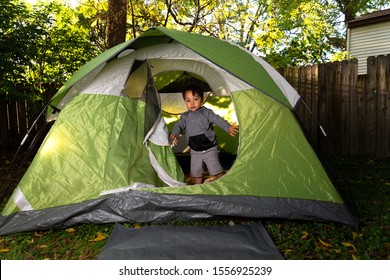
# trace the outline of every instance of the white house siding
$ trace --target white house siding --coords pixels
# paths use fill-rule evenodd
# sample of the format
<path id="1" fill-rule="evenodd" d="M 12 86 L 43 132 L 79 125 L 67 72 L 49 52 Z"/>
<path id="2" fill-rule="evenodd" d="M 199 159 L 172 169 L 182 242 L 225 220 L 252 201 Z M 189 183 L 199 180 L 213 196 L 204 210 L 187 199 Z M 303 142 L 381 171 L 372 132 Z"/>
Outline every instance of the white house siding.
<path id="1" fill-rule="evenodd" d="M 348 49 L 352 56 L 358 59 L 358 73 L 359 75 L 367 73 L 367 57 L 372 56 L 385 55 L 390 54 L 390 21 L 386 21 L 378 23 L 362 26 L 352 28 L 348 30 L 349 32 Z"/>

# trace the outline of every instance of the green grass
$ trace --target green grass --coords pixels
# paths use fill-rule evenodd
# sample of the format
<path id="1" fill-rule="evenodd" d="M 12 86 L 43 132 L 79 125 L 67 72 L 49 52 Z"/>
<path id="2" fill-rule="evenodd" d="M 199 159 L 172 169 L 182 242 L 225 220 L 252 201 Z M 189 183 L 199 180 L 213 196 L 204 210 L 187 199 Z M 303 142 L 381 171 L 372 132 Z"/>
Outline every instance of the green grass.
<path id="1" fill-rule="evenodd" d="M 318 260 L 357 259 L 390 260 L 389 252 L 390 246 L 389 235 L 390 159 L 376 160 L 358 157 L 360 158 L 336 158 L 328 159 L 324 162 L 329 168 L 329 173 L 334 183 L 347 200 L 353 213 L 359 218 L 360 224 L 358 228 L 335 223 L 293 221 L 280 219 L 265 219 L 261 220 L 278 249 L 286 259 L 308 260 L 313 259 Z M 66 229 L 59 230 L 41 231 L 14 234 L 0 237 L 0 259 L 21 259 L 26 260 L 49 259 L 71 260 L 96 259 L 107 239 L 99 240 L 99 236 L 108 237 L 114 227 L 113 223 L 103 225 L 81 225 Z M 248 219 L 226 219 L 186 222 L 174 221 L 170 224 L 181 225 L 198 225 L 217 226 L 256 222 Z M 132 224 L 126 223 L 126 227 L 142 227 L 150 224 Z"/>

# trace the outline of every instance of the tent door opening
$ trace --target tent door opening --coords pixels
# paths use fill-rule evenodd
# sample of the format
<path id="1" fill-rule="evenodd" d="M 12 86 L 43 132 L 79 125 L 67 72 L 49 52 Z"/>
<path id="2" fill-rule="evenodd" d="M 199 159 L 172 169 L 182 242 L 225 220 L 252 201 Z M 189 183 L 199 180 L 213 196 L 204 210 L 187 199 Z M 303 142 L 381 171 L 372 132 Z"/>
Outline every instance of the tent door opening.
<path id="1" fill-rule="evenodd" d="M 213 92 L 213 86 L 201 75 L 190 71 L 178 70 L 173 69 L 154 73 L 158 67 L 154 67 L 153 63 L 161 63 L 161 61 L 138 60 L 134 60 L 126 82 L 122 90 L 123 95 L 136 100 L 145 104 L 144 132 L 145 142 L 149 140 L 155 144 L 164 146 L 168 145 L 167 140 L 175 122 L 179 119 L 181 114 L 187 110 L 183 101 L 182 94 L 182 90 L 190 84 L 195 84 L 201 87 L 205 93 L 203 106 L 210 108 L 216 113 L 231 123 L 237 122 L 237 118 L 235 112 L 232 100 L 230 95 L 218 96 Z M 219 127 L 214 126 L 214 130 L 217 135 L 217 146 L 219 150 L 219 158 L 225 172 L 230 169 L 234 162 L 237 154 L 239 139 L 238 135 L 231 137 Z M 178 145 L 172 147 L 175 156 L 184 174 L 189 175 L 190 171 L 190 150 L 187 144 L 185 137 L 181 137 Z M 207 176 L 207 168 L 205 168 L 205 176 Z M 185 180 L 188 182 L 188 176 Z"/>
<path id="2" fill-rule="evenodd" d="M 168 131 L 172 131 L 175 122 L 179 120 L 181 114 L 187 111 L 182 95 L 183 90 L 186 86 L 194 84 L 201 87 L 204 93 L 203 106 L 211 109 L 216 113 L 231 123 L 238 123 L 232 100 L 229 95 L 222 96 L 218 96 L 214 93 L 213 88 L 201 75 L 188 71 L 173 70 L 159 73 L 154 76 L 154 81 L 157 87 L 158 92 L 160 96 L 162 115 L 168 127 Z M 236 158 L 238 147 L 239 138 L 230 136 L 218 126 L 214 126 L 214 130 L 217 135 L 217 145 L 219 152 L 220 161 L 225 171 L 229 170 Z M 181 136 L 178 145 L 172 147 L 175 155 L 184 173 L 188 175 L 190 172 L 190 149 L 184 136 Z M 205 168 L 205 174 L 207 177 L 207 169 Z"/>

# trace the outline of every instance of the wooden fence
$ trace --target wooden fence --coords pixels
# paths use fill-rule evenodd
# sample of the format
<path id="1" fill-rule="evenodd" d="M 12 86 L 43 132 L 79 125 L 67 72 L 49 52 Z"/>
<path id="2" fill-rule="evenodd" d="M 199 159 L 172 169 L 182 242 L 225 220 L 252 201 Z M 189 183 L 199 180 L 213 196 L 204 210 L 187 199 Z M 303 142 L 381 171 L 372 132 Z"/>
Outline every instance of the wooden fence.
<path id="1" fill-rule="evenodd" d="M 368 57 L 367 62 L 367 75 L 357 75 L 357 60 L 352 60 L 302 67 L 296 67 L 279 70 L 280 72 L 301 95 L 303 102 L 296 107 L 298 118 L 302 123 L 310 141 L 321 154 L 364 155 L 373 156 L 382 158 L 390 156 L 390 55 L 375 57 Z M 327 135 L 323 136 L 319 127 L 318 123 L 323 127 Z"/>
<path id="2" fill-rule="evenodd" d="M 366 155 L 380 157 L 390 157 L 390 55 L 385 56 L 369 57 L 368 62 L 367 75 L 357 75 L 357 61 L 353 60 L 302 67 L 295 67 L 278 70 L 302 96 L 302 101 L 296 108 L 297 115 L 312 145 L 322 154 L 335 153 L 341 155 Z M 19 101 L 5 102 L 0 103 L 0 149 L 14 149 L 18 146 L 28 130 L 32 127 L 32 135 L 43 125 L 42 119 L 33 126 L 34 121 L 44 104 L 32 104 L 26 101 Z M 320 123 L 328 136 L 323 136 L 317 123 Z"/>
<path id="3" fill-rule="evenodd" d="M 0 150 L 14 150 L 19 147 L 23 139 L 30 130 L 30 134 L 26 143 L 30 143 L 37 133 L 40 128 L 45 124 L 43 115 L 38 119 L 39 114 L 41 113 L 44 107 L 43 102 L 30 102 L 25 100 L 11 101 L 2 99 L 0 105 Z"/>

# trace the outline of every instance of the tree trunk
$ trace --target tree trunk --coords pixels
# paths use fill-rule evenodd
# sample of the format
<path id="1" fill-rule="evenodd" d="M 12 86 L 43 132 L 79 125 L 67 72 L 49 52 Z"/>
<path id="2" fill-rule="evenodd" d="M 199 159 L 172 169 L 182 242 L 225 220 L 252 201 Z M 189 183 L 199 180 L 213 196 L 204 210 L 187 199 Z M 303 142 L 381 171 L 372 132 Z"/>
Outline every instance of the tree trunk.
<path id="1" fill-rule="evenodd" d="M 108 48 L 113 47 L 123 42 L 125 42 L 126 38 L 126 26 L 127 4 L 127 0 L 108 0 L 108 14 L 107 31 L 106 29 L 107 35 L 107 42 Z"/>

